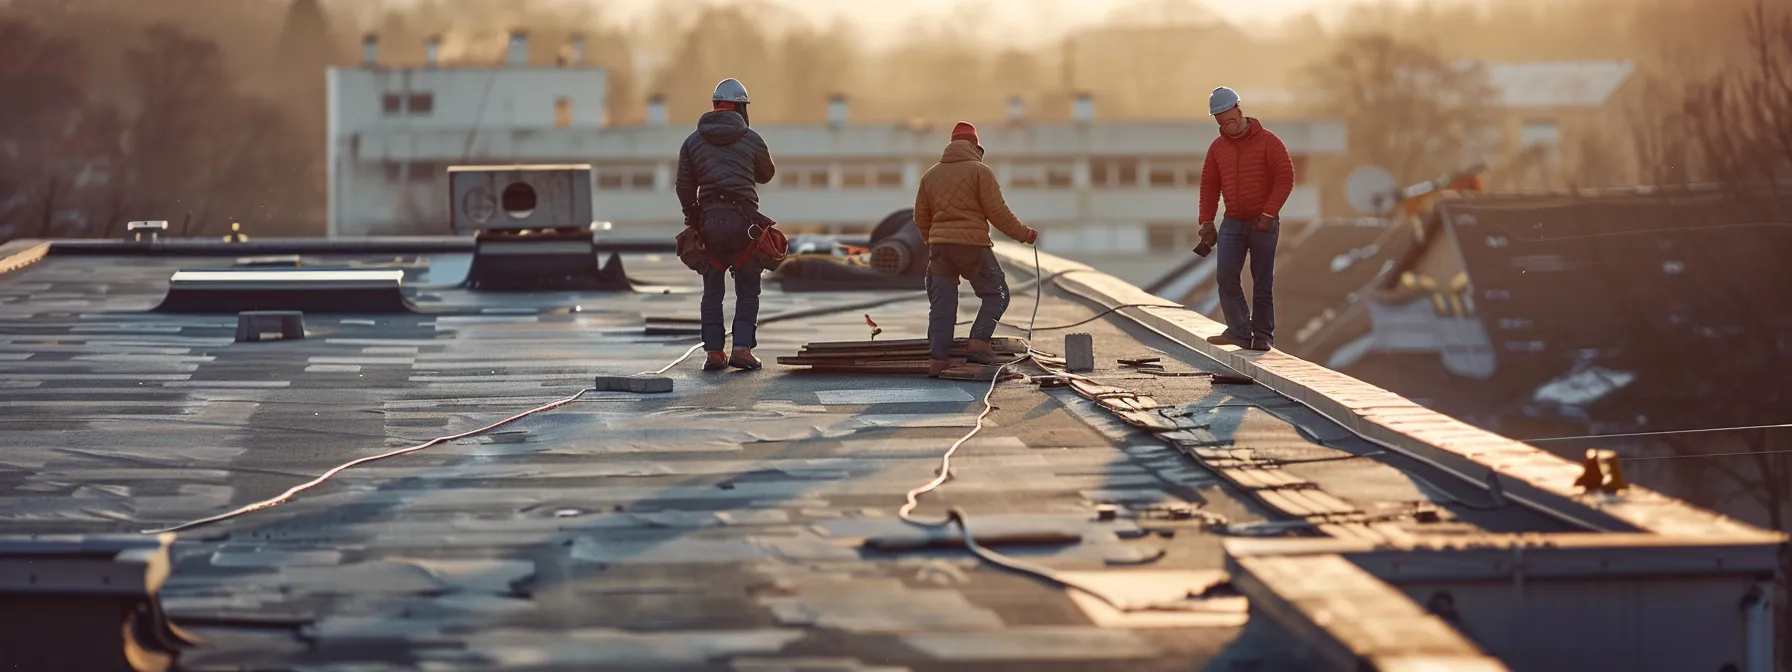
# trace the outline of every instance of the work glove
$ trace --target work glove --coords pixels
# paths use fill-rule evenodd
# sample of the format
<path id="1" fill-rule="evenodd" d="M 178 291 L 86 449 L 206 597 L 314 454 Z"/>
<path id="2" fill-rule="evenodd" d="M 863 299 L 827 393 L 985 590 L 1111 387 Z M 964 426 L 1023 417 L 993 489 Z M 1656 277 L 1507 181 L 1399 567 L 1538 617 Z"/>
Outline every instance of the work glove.
<path id="1" fill-rule="evenodd" d="M 1269 214 L 1262 214 L 1257 217 L 1254 224 L 1257 231 L 1270 231 L 1279 219 Z"/>
<path id="2" fill-rule="evenodd" d="M 1032 245 L 1036 244 L 1039 237 L 1039 231 L 1035 229 L 1029 228 L 1027 230 L 1027 236 L 1025 240 L 1021 241 L 1026 244 Z"/>

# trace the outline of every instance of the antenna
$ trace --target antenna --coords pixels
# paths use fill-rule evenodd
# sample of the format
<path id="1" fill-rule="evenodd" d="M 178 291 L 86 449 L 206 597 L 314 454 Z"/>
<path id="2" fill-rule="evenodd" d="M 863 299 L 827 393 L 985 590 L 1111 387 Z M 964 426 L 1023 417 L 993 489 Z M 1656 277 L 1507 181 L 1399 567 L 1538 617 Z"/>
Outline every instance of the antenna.
<path id="1" fill-rule="evenodd" d="M 1400 198 L 1399 187 L 1394 176 L 1384 168 L 1372 164 L 1357 167 L 1347 177 L 1345 186 L 1346 198 L 1349 204 L 1360 213 L 1376 217 L 1384 216 L 1393 210 Z"/>

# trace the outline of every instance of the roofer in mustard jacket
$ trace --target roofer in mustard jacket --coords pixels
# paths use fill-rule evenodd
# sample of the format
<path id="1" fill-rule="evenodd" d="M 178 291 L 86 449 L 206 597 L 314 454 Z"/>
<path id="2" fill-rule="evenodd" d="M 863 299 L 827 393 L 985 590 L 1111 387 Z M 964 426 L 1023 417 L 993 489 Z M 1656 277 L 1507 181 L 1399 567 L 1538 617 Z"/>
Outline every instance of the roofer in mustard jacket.
<path id="1" fill-rule="evenodd" d="M 989 228 L 991 224 L 1019 243 L 1034 244 L 1039 232 L 1024 225 L 1007 207 L 993 170 L 981 161 L 984 153 L 973 125 L 959 121 L 939 162 L 922 176 L 914 210 L 915 224 L 930 250 L 925 286 L 930 301 L 928 335 L 930 350 L 929 377 L 938 377 L 950 364 L 949 355 L 957 319 L 958 280 L 967 279 L 982 304 L 969 332 L 968 360 L 986 364 L 999 361 L 989 342 L 1009 302 L 1007 282 L 995 255 Z"/>
<path id="2" fill-rule="evenodd" d="M 1201 176 L 1199 214 L 1201 243 L 1218 248 L 1217 273 L 1220 301 L 1227 326 L 1226 332 L 1207 338 L 1210 343 L 1267 352 L 1273 347 L 1275 323 L 1273 293 L 1274 260 L 1280 231 L 1279 213 L 1292 191 L 1295 178 L 1291 157 L 1283 142 L 1256 119 L 1243 116 L 1238 95 L 1231 88 L 1218 87 L 1210 96 L 1210 111 L 1221 131 L 1208 150 Z M 1248 254 L 1253 281 L 1253 301 L 1247 305 L 1240 278 Z M 1225 215 L 1216 233 L 1214 219 L 1222 195 L 1226 206 Z"/>

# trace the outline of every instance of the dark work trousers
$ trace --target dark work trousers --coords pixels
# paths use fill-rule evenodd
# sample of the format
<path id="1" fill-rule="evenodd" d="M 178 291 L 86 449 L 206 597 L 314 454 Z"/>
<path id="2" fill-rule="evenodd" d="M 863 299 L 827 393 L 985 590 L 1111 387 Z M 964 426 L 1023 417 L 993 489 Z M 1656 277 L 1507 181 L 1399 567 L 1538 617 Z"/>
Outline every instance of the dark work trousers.
<path id="1" fill-rule="evenodd" d="M 703 272 L 704 288 L 700 311 L 702 340 L 706 351 L 713 352 L 725 351 L 725 340 L 723 302 L 726 292 L 726 275 L 734 276 L 736 299 L 732 333 L 734 348 L 756 348 L 756 324 L 760 305 L 761 269 L 749 259 L 741 270 L 725 270 L 709 267 Z M 748 229 L 749 223 L 741 209 L 732 205 L 714 204 L 703 207 L 701 233 L 709 253 L 718 261 L 731 266 L 750 242 Z"/>
<path id="2" fill-rule="evenodd" d="M 1275 256 L 1280 229 L 1279 219 L 1266 231 L 1256 230 L 1253 222 L 1225 217 L 1218 228 L 1217 269 L 1220 302 L 1227 325 L 1226 334 L 1242 342 L 1261 341 L 1273 343 L 1275 326 L 1273 291 Z M 1248 256 L 1253 282 L 1253 300 L 1247 305 L 1240 278 Z"/>
<path id="3" fill-rule="evenodd" d="M 988 339 L 992 337 L 998 322 L 1009 306 L 1009 294 L 1004 274 L 991 247 L 949 244 L 931 244 L 929 248 L 929 258 L 925 286 L 929 301 L 928 335 L 931 359 L 948 360 L 957 320 L 958 286 L 960 278 L 968 280 L 972 289 L 981 300 L 981 305 L 969 333 L 971 339 Z"/>

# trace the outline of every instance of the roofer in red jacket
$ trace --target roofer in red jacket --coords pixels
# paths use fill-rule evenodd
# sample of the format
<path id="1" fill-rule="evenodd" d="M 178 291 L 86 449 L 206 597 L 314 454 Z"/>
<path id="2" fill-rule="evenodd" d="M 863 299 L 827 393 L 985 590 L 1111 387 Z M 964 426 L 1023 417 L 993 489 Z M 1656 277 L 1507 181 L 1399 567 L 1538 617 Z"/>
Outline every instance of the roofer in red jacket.
<path id="1" fill-rule="evenodd" d="M 1295 185 L 1292 160 L 1283 142 L 1254 118 L 1243 116 L 1238 93 L 1221 86 L 1210 94 L 1210 111 L 1220 128 L 1220 136 L 1210 145 L 1202 172 L 1199 213 L 1201 243 L 1218 248 L 1217 269 L 1220 302 L 1227 325 L 1225 333 L 1207 338 L 1209 343 L 1266 351 L 1273 347 L 1275 323 L 1273 295 L 1274 258 L 1280 231 L 1279 213 Z M 1253 279 L 1253 298 L 1247 305 L 1240 278 L 1248 255 Z M 1222 195 L 1227 207 L 1216 232 L 1214 219 Z"/>

